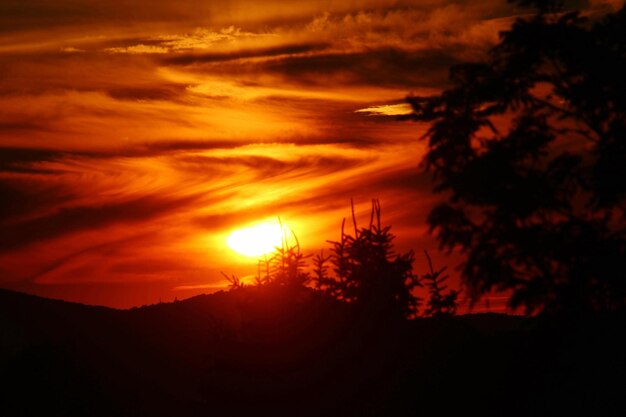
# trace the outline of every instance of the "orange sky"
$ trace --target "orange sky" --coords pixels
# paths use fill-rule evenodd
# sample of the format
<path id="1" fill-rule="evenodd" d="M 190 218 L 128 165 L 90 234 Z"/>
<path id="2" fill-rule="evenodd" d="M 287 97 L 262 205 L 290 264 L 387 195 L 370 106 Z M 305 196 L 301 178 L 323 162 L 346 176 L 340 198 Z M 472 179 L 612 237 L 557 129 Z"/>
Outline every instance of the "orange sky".
<path id="1" fill-rule="evenodd" d="M 395 116 L 406 111 L 403 100 L 409 93 L 432 94 L 445 87 L 449 65 L 481 56 L 520 11 L 502 1 L 252 1 L 153 1 L 119 2 L 103 0 L 4 0 L 0 6 L 0 287 L 72 300 L 121 307 L 171 300 L 225 287 L 222 271 L 244 276 L 255 272 L 255 261 L 236 254 L 224 244 L 228 233 L 251 222 L 279 216 L 298 234 L 306 252 L 316 251 L 338 235 L 342 217 L 348 215 L 351 196 L 364 222 L 371 198 L 381 199 L 384 221 L 393 225 L 400 249 L 430 250 L 437 262 L 447 262 L 426 230 L 425 217 L 434 200 L 427 177 L 417 169 L 424 146 L 418 139 L 426 127 L 396 120 Z M 418 258 L 418 272 L 425 267 L 424 259 Z"/>

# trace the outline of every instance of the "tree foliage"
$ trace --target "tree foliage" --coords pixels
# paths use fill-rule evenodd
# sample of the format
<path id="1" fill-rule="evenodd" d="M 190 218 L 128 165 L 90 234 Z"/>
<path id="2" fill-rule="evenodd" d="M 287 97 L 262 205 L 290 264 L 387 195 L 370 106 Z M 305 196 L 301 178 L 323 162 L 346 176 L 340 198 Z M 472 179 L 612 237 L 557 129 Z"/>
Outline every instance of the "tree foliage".
<path id="1" fill-rule="evenodd" d="M 325 255 L 324 250 L 313 258 L 311 271 L 307 260 L 310 256 L 302 253 L 298 239 L 293 235 L 294 244 L 289 243 L 287 237 L 283 237 L 281 246 L 275 248 L 274 252 L 258 260 L 258 269 L 253 284 L 258 287 L 283 287 L 297 292 L 310 285 L 333 298 L 353 305 L 361 313 L 366 313 L 365 319 L 380 320 L 415 317 L 422 300 L 415 293 L 415 289 L 422 286 L 422 280 L 426 282 L 430 296 L 428 307 L 424 314 L 428 316 L 455 315 L 459 290 L 448 290 L 444 283 L 448 277 L 443 275 L 446 267 L 434 272 L 429 255 L 425 254 L 431 271 L 421 277 L 413 272 L 414 255 L 413 251 L 398 254 L 394 250 L 395 235 L 391 233 L 391 226 L 381 226 L 381 208 L 378 200 L 372 200 L 372 208 L 368 227 L 358 227 L 352 203 L 352 219 L 354 235 L 346 231 L 346 218 L 342 221 L 340 241 L 327 241 L 331 244 L 330 253 Z M 223 274 L 229 282 L 229 290 L 236 291 L 249 286 L 234 275 Z"/>
<path id="2" fill-rule="evenodd" d="M 421 285 L 418 277 L 413 272 L 414 253 L 411 251 L 399 254 L 395 253 L 393 243 L 395 237 L 391 232 L 391 226 L 382 226 L 380 218 L 381 210 L 378 200 L 373 200 L 369 226 L 358 228 L 353 208 L 352 216 L 355 235 L 345 232 L 345 218 L 341 228 L 341 236 L 339 241 L 328 241 L 332 246 L 330 257 L 324 257 L 323 253 L 315 259 L 315 280 L 317 287 L 338 299 L 353 303 L 362 308 L 391 316 L 408 317 L 416 312 L 420 301 L 413 293 L 413 289 Z M 325 262 L 329 260 L 332 264 L 332 274 L 327 273 Z"/>
<path id="3" fill-rule="evenodd" d="M 234 291 L 239 290 L 245 287 L 245 284 L 240 278 L 233 274 L 229 275 L 223 272 L 221 272 L 224 277 L 226 278 L 229 283 L 228 287 L 230 291 Z"/>
<path id="4" fill-rule="evenodd" d="M 434 270 L 432 262 L 428 252 L 424 251 L 430 271 L 423 275 L 422 280 L 423 284 L 427 289 L 429 293 L 429 300 L 423 314 L 426 316 L 451 316 L 456 314 L 458 303 L 459 290 L 449 290 L 446 282 L 449 277 L 445 272 L 447 268 L 443 267 L 438 270 Z"/>
<path id="5" fill-rule="evenodd" d="M 257 285 L 268 285 L 268 284 L 293 288 L 298 288 L 306 286 L 309 282 L 311 278 L 309 272 L 306 271 L 307 265 L 306 259 L 311 255 L 304 255 L 301 250 L 299 241 L 294 233 L 293 236 L 293 245 L 286 235 L 281 238 L 281 247 L 276 247 L 273 253 L 258 261 L 258 273 L 254 280 Z"/>
<path id="6" fill-rule="evenodd" d="M 446 200 L 431 211 L 428 222 L 445 249 L 462 251 L 467 256 L 460 272 L 473 300 L 490 291 L 511 292 L 511 307 L 524 306 L 527 312 L 590 311 L 624 309 L 626 298 L 626 9 L 592 20 L 577 12 L 565 11 L 558 1 L 542 2 L 525 0 L 517 3 L 538 7 L 535 16 L 518 19 L 484 61 L 458 65 L 450 70 L 451 87 L 438 96 L 409 98 L 415 120 L 431 123 L 427 133 L 428 149 L 423 164 L 434 176 L 435 190 L 444 193 Z"/>

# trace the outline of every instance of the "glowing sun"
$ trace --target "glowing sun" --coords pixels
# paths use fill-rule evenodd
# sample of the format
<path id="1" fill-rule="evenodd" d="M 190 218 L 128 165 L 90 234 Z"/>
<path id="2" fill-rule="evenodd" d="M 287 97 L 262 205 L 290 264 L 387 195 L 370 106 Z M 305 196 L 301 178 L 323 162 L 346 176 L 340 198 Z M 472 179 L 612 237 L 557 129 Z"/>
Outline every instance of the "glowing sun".
<path id="1" fill-rule="evenodd" d="M 265 254 L 270 253 L 277 247 L 280 247 L 282 242 L 288 235 L 288 230 L 285 225 L 281 225 L 278 221 L 271 222 L 267 221 L 249 227 L 240 229 L 235 231 L 230 234 L 227 240 L 228 246 L 241 255 L 252 257 L 259 257 Z"/>

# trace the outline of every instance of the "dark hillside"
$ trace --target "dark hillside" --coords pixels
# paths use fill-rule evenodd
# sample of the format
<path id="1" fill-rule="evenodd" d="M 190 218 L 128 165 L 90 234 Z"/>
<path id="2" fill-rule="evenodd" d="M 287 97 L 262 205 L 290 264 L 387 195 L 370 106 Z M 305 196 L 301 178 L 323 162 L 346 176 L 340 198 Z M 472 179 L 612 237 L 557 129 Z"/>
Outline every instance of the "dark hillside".
<path id="1" fill-rule="evenodd" d="M 136 416 L 255 415 L 365 416 L 450 415 L 477 411 L 486 416 L 567 415 L 623 415 L 624 362 L 623 321 L 614 317 L 565 323 L 550 322 L 505 315 L 485 314 L 380 323 L 359 314 L 347 306 L 308 290 L 264 287 L 249 288 L 127 310 L 116 310 L 57 301 L 0 290 L 0 366 L 5 384 L 1 403 L 1 416 L 66 415 Z"/>

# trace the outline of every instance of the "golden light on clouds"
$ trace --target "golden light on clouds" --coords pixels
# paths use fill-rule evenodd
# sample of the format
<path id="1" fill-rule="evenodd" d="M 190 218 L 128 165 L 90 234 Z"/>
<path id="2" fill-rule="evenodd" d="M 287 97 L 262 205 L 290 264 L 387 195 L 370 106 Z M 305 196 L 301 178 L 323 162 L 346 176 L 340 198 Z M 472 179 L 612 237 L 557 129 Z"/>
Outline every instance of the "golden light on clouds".
<path id="1" fill-rule="evenodd" d="M 403 100 L 409 93 L 432 94 L 447 86 L 447 67 L 465 59 L 482 55 L 519 13 L 504 1 L 470 2 L 369 0 L 365 2 L 274 1 L 261 3 L 248 0 L 195 3 L 193 8 L 174 2 L 137 1 L 130 4 L 89 0 L 79 5 L 69 0 L 45 3 L 26 0 L 0 8 L 0 234 L 10 237 L 0 242 L 0 286 L 79 301 L 125 307 L 174 298 L 174 289 L 192 294 L 226 287 L 221 271 L 247 277 L 256 270 L 254 257 L 276 244 L 275 226 L 247 229 L 260 219 L 282 216 L 296 232 L 305 252 L 313 253 L 337 238 L 342 218 L 350 215 L 350 198 L 355 200 L 357 215 L 366 218 L 371 197 L 381 199 L 384 221 L 393 224 L 400 248 L 433 249 L 437 245 L 427 234 L 424 217 L 438 198 L 431 193 L 429 178 L 417 169 L 424 144 L 418 140 L 426 127 L 397 119 L 410 110 Z M 238 256 L 230 246 L 249 256 Z"/>
<path id="2" fill-rule="evenodd" d="M 369 115 L 394 116 L 398 116 L 411 114 L 412 110 L 411 106 L 407 103 L 398 103 L 400 104 L 379 105 L 356 110 L 355 113 L 364 113 Z"/>

